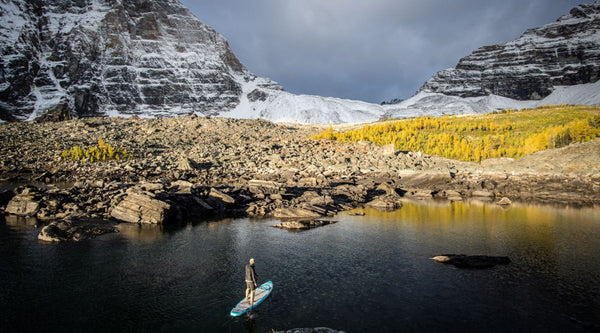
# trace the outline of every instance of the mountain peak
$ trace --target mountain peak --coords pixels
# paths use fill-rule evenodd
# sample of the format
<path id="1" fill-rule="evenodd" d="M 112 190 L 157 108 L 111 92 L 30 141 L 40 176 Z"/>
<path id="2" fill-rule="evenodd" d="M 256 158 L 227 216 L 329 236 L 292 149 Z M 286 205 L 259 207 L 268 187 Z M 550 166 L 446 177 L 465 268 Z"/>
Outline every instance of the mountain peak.
<path id="1" fill-rule="evenodd" d="M 209 115 L 233 108 L 239 103 L 242 82 L 256 79 L 234 55 L 224 37 L 198 19 L 177 0 L 124 1 L 120 0 L 95 0 L 91 1 L 71 0 L 58 2 L 46 0 L 38 1 L 10 0 L 1 8 L 0 45 L 2 74 L 0 78 L 0 120 L 30 120 L 40 116 L 59 118 L 105 115 L 131 115 L 150 111 L 156 116 L 196 113 Z"/>
<path id="2" fill-rule="evenodd" d="M 481 47 L 466 57 L 461 59 L 455 67 L 438 72 L 422 86 L 419 91 L 441 93 L 452 96 L 467 97 L 487 96 L 491 94 L 521 100 L 539 100 L 551 94 L 555 86 L 565 86 L 597 82 L 600 77 L 600 0 L 592 3 L 579 5 L 556 21 L 537 28 L 529 29 L 517 40 L 502 44 Z"/>

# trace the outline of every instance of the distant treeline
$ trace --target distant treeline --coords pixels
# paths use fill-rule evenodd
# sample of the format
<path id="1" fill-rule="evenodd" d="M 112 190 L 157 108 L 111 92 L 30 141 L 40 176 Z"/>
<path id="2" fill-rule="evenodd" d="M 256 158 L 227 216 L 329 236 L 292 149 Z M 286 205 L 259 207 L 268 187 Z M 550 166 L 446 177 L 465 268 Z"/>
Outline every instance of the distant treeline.
<path id="1" fill-rule="evenodd" d="M 402 151 L 419 151 L 432 155 L 437 155 L 453 159 L 478 162 L 484 159 L 499 157 L 519 158 L 541 150 L 563 147 L 575 142 L 584 142 L 600 136 L 600 106 L 549 106 L 534 109 L 508 110 L 482 115 L 433 117 L 429 116 L 370 124 L 359 129 L 344 131 L 337 131 L 330 127 L 312 138 L 342 141 L 369 141 L 379 145 L 385 145 L 393 143 L 396 149 Z"/>

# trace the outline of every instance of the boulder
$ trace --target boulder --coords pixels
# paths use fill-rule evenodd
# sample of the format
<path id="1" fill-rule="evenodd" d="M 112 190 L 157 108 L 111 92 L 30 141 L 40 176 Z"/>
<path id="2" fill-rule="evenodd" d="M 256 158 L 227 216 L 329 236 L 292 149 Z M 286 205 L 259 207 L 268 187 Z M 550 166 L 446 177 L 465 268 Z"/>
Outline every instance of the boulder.
<path id="1" fill-rule="evenodd" d="M 410 197 L 416 199 L 429 199 L 433 198 L 433 192 L 432 190 L 424 189 L 413 189 L 411 190 L 407 190 L 405 194 L 406 197 Z"/>
<path id="2" fill-rule="evenodd" d="M 273 181 L 259 180 L 253 179 L 248 182 L 249 191 L 254 194 L 279 194 L 281 191 L 282 184 Z"/>
<path id="3" fill-rule="evenodd" d="M 220 200 L 228 204 L 235 204 L 235 199 L 228 195 L 214 188 L 211 188 L 209 194 L 209 196 Z"/>
<path id="4" fill-rule="evenodd" d="M 510 263 L 511 261 L 508 257 L 504 256 L 471 255 L 466 255 L 462 254 L 458 255 L 454 254 L 444 254 L 430 258 L 433 260 L 440 263 L 449 264 L 453 265 L 459 268 L 489 268 L 493 267 L 498 264 L 502 264 L 505 265 Z"/>
<path id="5" fill-rule="evenodd" d="M 38 240 L 46 242 L 56 242 L 79 241 L 96 237 L 103 234 L 118 232 L 118 229 L 106 222 L 102 222 L 102 224 L 78 221 L 70 219 L 66 220 L 60 221 L 55 221 L 44 227 L 38 235 Z"/>
<path id="6" fill-rule="evenodd" d="M 177 164 L 177 169 L 180 170 L 188 171 L 190 170 L 194 170 L 197 168 L 197 164 L 194 161 L 187 157 L 184 157 L 180 159 Z"/>
<path id="7" fill-rule="evenodd" d="M 492 192 L 485 190 L 475 190 L 477 191 L 473 191 L 471 195 L 474 197 L 483 198 L 491 198 L 495 197 L 495 194 Z"/>
<path id="8" fill-rule="evenodd" d="M 394 155 L 396 151 L 393 143 L 382 146 L 381 148 L 383 155 L 389 156 Z"/>
<path id="9" fill-rule="evenodd" d="M 147 194 L 129 193 L 111 212 L 112 217 L 123 222 L 136 223 L 161 224 L 170 221 L 175 216 L 173 207 L 167 202 L 154 198 Z"/>
<path id="10" fill-rule="evenodd" d="M 443 196 L 447 198 L 450 201 L 461 201 L 463 200 L 461 195 L 458 191 L 452 190 L 447 190 L 443 192 Z"/>
<path id="11" fill-rule="evenodd" d="M 301 220 L 299 221 L 287 221 L 283 222 L 273 225 L 273 227 L 295 231 L 299 231 L 306 230 L 326 225 L 332 224 L 338 221 L 324 220 Z"/>
<path id="12" fill-rule="evenodd" d="M 174 190 L 176 194 L 187 195 L 191 195 L 194 184 L 190 182 L 182 180 L 178 180 L 176 181 L 171 183 L 171 187 L 173 191 Z"/>
<path id="13" fill-rule="evenodd" d="M 277 218 L 317 218 L 322 216 L 322 215 L 308 209 L 302 208 L 284 207 L 276 209 L 273 213 L 273 216 Z"/>
<path id="14" fill-rule="evenodd" d="M 327 206 L 334 205 L 335 202 L 334 201 L 332 197 L 325 195 L 327 196 L 318 196 L 313 198 L 309 200 L 309 204 L 315 206 L 313 205 L 323 206 Z"/>
<path id="15" fill-rule="evenodd" d="M 504 197 L 496 204 L 500 205 L 507 206 L 512 204 L 512 202 L 509 198 L 505 197 Z"/>
<path id="16" fill-rule="evenodd" d="M 21 216 L 35 216 L 39 211 L 41 207 L 40 202 L 41 199 L 38 196 L 30 194 L 20 194 L 13 197 L 8 203 L 5 210 L 6 213 Z"/>
<path id="17" fill-rule="evenodd" d="M 380 209 L 385 210 L 394 210 L 402 207 L 402 203 L 399 198 L 399 197 L 391 195 L 383 195 L 374 198 L 373 200 L 365 204 L 365 206 L 372 208 Z"/>
<path id="18" fill-rule="evenodd" d="M 362 203 L 365 202 L 365 198 L 368 193 L 364 186 L 359 186 L 344 184 L 345 185 L 340 185 L 334 188 L 332 192 L 333 195 L 339 198 Z"/>
<path id="19" fill-rule="evenodd" d="M 401 196 L 397 193 L 395 188 L 390 185 L 386 183 L 381 183 L 377 188 L 377 190 L 386 192 L 386 195 L 395 197 L 399 197 Z"/>

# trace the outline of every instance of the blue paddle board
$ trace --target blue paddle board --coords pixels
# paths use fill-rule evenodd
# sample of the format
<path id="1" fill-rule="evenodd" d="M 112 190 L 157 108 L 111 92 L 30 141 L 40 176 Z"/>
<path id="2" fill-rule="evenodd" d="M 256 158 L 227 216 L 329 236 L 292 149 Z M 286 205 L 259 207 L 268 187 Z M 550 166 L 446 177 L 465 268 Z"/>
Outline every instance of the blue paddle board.
<path id="1" fill-rule="evenodd" d="M 241 316 L 256 307 L 266 299 L 270 294 L 273 288 L 273 284 L 271 280 L 263 284 L 255 289 L 254 301 L 255 301 L 253 305 L 250 305 L 250 301 L 245 298 L 240 301 L 230 312 L 230 316 L 235 317 Z"/>

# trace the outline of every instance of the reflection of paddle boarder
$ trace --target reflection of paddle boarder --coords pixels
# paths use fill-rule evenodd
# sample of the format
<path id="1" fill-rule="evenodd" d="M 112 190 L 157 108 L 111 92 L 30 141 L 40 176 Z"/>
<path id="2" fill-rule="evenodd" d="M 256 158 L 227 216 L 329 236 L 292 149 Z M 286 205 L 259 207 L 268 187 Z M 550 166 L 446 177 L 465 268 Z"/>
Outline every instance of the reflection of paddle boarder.
<path id="1" fill-rule="evenodd" d="M 249 262 L 250 263 L 245 266 L 245 280 L 247 288 L 246 289 L 246 298 L 247 300 L 250 293 L 250 304 L 253 305 L 254 303 L 254 298 L 255 292 L 254 290 L 257 286 L 257 278 L 256 280 L 257 275 L 255 271 L 254 265 L 255 261 L 252 257 L 249 261 Z"/>

